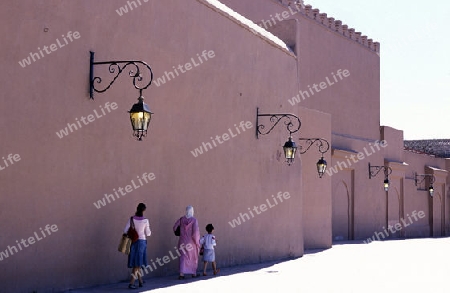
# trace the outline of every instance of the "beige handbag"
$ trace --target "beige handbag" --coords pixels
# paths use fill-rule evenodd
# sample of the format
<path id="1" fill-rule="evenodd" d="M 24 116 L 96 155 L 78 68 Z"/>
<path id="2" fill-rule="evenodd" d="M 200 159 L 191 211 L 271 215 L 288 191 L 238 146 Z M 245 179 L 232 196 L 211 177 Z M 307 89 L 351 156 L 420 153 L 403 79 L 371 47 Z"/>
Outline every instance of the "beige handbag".
<path id="1" fill-rule="evenodd" d="M 123 253 L 127 255 L 130 253 L 130 246 L 131 248 L 132 240 L 126 235 L 128 234 L 123 234 L 121 238 L 121 240 L 118 247 L 118 251 Z"/>

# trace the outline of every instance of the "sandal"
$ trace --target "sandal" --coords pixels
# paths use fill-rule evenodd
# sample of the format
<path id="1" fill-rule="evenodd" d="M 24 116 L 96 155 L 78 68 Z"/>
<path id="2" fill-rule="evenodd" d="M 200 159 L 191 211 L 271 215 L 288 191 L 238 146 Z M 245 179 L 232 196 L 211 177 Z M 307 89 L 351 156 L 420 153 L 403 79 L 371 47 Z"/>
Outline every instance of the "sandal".
<path id="1" fill-rule="evenodd" d="M 217 275 L 220 271 L 220 269 L 218 269 L 214 271 L 214 275 Z"/>
<path id="2" fill-rule="evenodd" d="M 182 275 L 178 276 L 178 280 L 186 279 L 185 278 L 185 276 L 180 276 Z"/>
<path id="3" fill-rule="evenodd" d="M 131 284 L 129 284 L 128 288 L 131 289 L 137 289 L 137 287 L 135 285 Z"/>
<path id="4" fill-rule="evenodd" d="M 204 271 L 203 276 L 207 276 L 207 272 L 206 274 Z"/>

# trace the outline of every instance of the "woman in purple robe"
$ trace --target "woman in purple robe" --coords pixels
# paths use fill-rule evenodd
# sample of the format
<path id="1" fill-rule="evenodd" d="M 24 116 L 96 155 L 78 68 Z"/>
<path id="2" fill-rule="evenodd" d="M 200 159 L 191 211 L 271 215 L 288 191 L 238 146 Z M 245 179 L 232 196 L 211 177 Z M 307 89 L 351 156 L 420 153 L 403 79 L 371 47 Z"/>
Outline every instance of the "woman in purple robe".
<path id="1" fill-rule="evenodd" d="M 193 217 L 194 213 L 194 210 L 192 206 L 188 206 L 186 209 L 186 215 L 177 220 L 173 226 L 173 230 L 176 231 L 177 227 L 180 226 L 180 234 L 178 244 L 178 249 L 181 255 L 180 258 L 179 269 L 180 273 L 178 279 L 184 279 L 184 274 L 190 274 L 194 277 L 197 277 L 198 257 L 199 257 L 200 243 L 199 244 L 200 235 L 198 223 L 197 219 Z"/>

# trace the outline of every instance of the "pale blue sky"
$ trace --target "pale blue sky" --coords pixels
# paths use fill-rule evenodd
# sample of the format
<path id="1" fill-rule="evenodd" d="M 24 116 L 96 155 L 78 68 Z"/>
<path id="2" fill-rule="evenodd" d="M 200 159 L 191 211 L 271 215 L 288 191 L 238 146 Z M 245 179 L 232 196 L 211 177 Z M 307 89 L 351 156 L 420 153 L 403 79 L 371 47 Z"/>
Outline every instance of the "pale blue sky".
<path id="1" fill-rule="evenodd" d="M 427 1 L 385 0 L 372 1 L 362 0 L 309 0 L 304 3 L 309 4 L 330 16 L 342 22 L 381 44 L 381 124 L 403 130 L 405 139 L 450 139 L 450 16 L 450 1 L 438 0 Z"/>

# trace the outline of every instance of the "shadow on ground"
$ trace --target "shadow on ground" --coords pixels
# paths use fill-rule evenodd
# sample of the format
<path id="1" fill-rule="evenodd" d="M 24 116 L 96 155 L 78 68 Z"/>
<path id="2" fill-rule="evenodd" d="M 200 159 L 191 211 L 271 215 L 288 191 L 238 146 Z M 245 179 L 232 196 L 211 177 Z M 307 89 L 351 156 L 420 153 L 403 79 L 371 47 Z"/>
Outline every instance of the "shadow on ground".
<path id="1" fill-rule="evenodd" d="M 178 280 L 178 275 L 174 275 L 162 277 L 144 278 L 144 286 L 135 290 L 129 290 L 128 285 L 129 281 L 125 281 L 118 283 L 85 288 L 67 290 L 66 292 L 86 293 L 91 292 L 145 292 L 150 290 L 161 289 L 184 284 L 206 280 L 223 276 L 227 276 L 241 273 L 252 272 L 271 267 L 274 265 L 284 262 L 294 260 L 299 258 L 284 258 L 282 259 L 260 263 L 232 266 L 233 267 L 220 268 L 220 273 L 214 277 L 211 270 L 208 271 L 208 276 L 201 276 L 193 278 L 189 275 L 186 275 L 184 280 Z M 320 252 L 316 250 L 312 251 L 305 251 L 305 254 Z M 275 273 L 276 271 L 268 270 L 267 273 Z"/>

